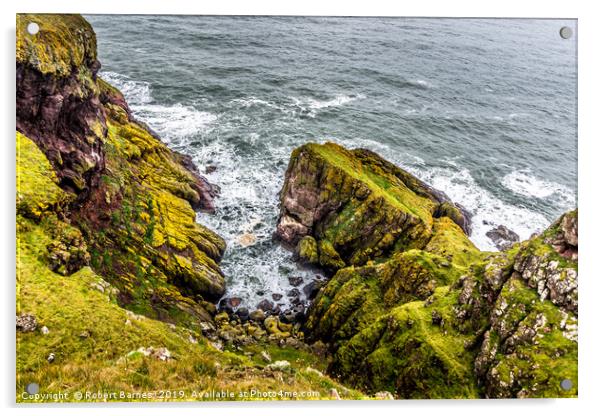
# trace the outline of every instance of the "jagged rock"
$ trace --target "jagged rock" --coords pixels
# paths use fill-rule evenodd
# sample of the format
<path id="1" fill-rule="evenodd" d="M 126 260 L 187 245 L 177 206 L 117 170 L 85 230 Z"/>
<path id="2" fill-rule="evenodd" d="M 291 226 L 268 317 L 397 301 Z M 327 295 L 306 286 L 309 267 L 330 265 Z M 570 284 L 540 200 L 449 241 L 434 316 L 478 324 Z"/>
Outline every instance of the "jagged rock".
<path id="1" fill-rule="evenodd" d="M 295 253 L 299 261 L 303 263 L 311 265 L 318 264 L 319 262 L 318 246 L 316 240 L 312 236 L 308 235 L 300 239 L 297 245 Z"/>
<path id="2" fill-rule="evenodd" d="M 486 232 L 486 236 L 490 238 L 493 242 L 496 247 L 500 250 L 505 250 L 511 247 L 515 243 L 519 241 L 519 236 L 514 232 L 506 227 L 502 225 L 498 225 L 498 226 Z"/>
<path id="3" fill-rule="evenodd" d="M 285 242 L 296 246 L 305 236 L 312 236 L 317 242 L 318 262 L 323 267 L 335 271 L 346 265 L 362 265 L 372 258 L 381 256 L 395 247 L 399 249 L 410 246 L 424 246 L 428 241 L 431 230 L 432 219 L 436 213 L 442 217 L 453 211 L 453 220 L 463 219 L 460 223 L 465 226 L 464 216 L 443 193 L 435 190 L 411 175 L 367 150 L 359 149 L 350 151 L 332 143 L 321 145 L 310 143 L 295 150 L 292 154 L 281 193 L 281 210 L 276 232 L 277 236 Z M 306 246 L 311 254 L 300 256 L 309 259 L 316 259 L 312 239 L 304 239 L 297 252 Z M 413 205 L 409 210 L 405 200 L 410 200 Z"/>
<path id="4" fill-rule="evenodd" d="M 30 314 L 22 314 L 16 316 L 16 327 L 17 331 L 24 332 L 32 332 L 36 330 L 37 326 L 37 321 L 34 315 Z"/>
<path id="5" fill-rule="evenodd" d="M 17 17 L 16 102 L 16 121 L 18 146 L 23 156 L 18 159 L 19 190 L 17 197 L 18 214 L 37 220 L 51 212 L 63 220 L 69 233 L 82 231 L 77 238 L 54 236 L 48 247 L 48 262 L 54 272 L 68 275 L 88 265 L 115 287 L 117 300 L 123 307 L 133 302 L 154 318 L 162 319 L 173 310 L 178 310 L 168 319 L 211 318 L 201 302 L 216 301 L 224 294 L 224 277 L 218 265 L 225 248 L 224 240 L 197 222 L 195 210 L 212 211 L 216 188 L 200 175 L 190 156 L 180 154 L 169 149 L 147 125 L 134 119 L 122 94 L 99 77 L 95 34 L 88 22 L 79 15 L 23 15 Z M 155 277 L 145 283 L 162 282 L 142 295 L 134 289 L 146 273 Z M 31 20 L 39 24 L 41 36 L 33 37 L 26 32 L 26 26 Z"/>
<path id="6" fill-rule="evenodd" d="M 552 245 L 557 252 L 564 257 L 574 261 L 578 261 L 578 214 L 576 209 L 575 211 L 562 215 L 551 227 L 551 231 L 546 235 L 545 240 L 546 243 Z"/>
<path id="7" fill-rule="evenodd" d="M 316 296 L 321 287 L 323 287 L 324 283 L 323 281 L 318 280 L 314 280 L 309 283 L 303 287 L 303 292 L 309 300 L 310 299 L 314 299 Z"/>
<path id="8" fill-rule="evenodd" d="M 293 276 L 288 278 L 290 285 L 295 287 L 300 286 L 303 282 L 303 278 L 299 276 Z"/>
<path id="9" fill-rule="evenodd" d="M 402 398 L 480 397 L 524 397 L 571 396 L 576 391 L 564 392 L 559 389 L 560 378 L 576 380 L 576 311 L 577 307 L 576 264 L 570 260 L 578 249 L 569 242 L 574 241 L 576 218 L 561 219 L 544 232 L 512 250 L 495 253 L 480 252 L 466 237 L 470 230 L 468 215 L 433 191 L 369 153 L 345 150 L 335 145 L 317 145 L 309 144 L 293 152 L 281 196 L 281 214 L 277 231 L 281 239 L 293 245 L 308 235 L 316 241 L 319 264 L 335 274 L 318 293 L 310 308 L 306 324 L 309 339 L 328 342 L 333 353 L 329 373 L 372 394 L 395 386 L 395 394 Z M 381 230 L 394 231 L 388 236 Z"/>
<path id="10" fill-rule="evenodd" d="M 274 303 L 268 300 L 268 299 L 264 299 L 257 304 L 257 309 L 260 309 L 264 311 L 265 312 L 269 313 L 274 311 Z"/>

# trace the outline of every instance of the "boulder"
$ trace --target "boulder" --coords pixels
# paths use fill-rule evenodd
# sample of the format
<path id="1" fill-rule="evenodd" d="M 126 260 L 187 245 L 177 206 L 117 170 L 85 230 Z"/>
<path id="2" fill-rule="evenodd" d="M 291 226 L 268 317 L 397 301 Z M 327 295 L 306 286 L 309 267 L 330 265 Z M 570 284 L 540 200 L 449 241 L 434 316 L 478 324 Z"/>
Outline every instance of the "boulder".
<path id="1" fill-rule="evenodd" d="M 519 241 L 519 235 L 514 232 L 506 227 L 502 225 L 498 225 L 498 226 L 486 232 L 486 236 L 490 238 L 493 242 L 496 247 L 500 250 L 504 250 L 509 248 L 515 243 Z"/>
<path id="2" fill-rule="evenodd" d="M 21 315 L 16 315 L 16 330 L 22 332 L 32 332 L 36 330 L 38 324 L 36 319 L 34 315 L 22 313 Z"/>

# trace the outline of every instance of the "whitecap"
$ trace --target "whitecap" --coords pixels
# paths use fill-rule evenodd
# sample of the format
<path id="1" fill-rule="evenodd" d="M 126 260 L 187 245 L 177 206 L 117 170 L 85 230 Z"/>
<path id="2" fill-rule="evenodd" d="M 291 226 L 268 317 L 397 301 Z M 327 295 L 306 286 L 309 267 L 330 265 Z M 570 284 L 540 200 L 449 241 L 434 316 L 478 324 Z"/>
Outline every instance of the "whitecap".
<path id="1" fill-rule="evenodd" d="M 125 75 L 109 71 L 102 71 L 100 74 L 101 78 L 120 90 L 130 105 L 138 105 L 152 102 L 150 83 L 144 81 L 134 80 Z"/>
<path id="2" fill-rule="evenodd" d="M 214 114 L 196 109 L 192 106 L 179 103 L 172 105 L 166 105 L 155 103 L 152 96 L 151 84 L 145 81 L 135 80 L 125 75 L 108 71 L 104 71 L 99 75 L 122 92 L 135 116 L 147 124 L 169 144 L 183 145 L 182 141 L 193 137 L 199 133 L 207 130 L 219 118 Z"/>
<path id="3" fill-rule="evenodd" d="M 493 251 L 497 250 L 490 238 L 486 236 L 487 232 L 498 225 L 504 225 L 518 234 L 521 240 L 527 240 L 534 232 L 540 232 L 550 224 L 549 219 L 541 213 L 535 212 L 523 206 L 506 203 L 478 184 L 466 168 L 432 168 L 424 170 L 409 169 L 411 172 L 435 188 L 445 192 L 453 201 L 462 205 L 472 213 L 472 222 L 473 228 L 470 239 L 481 250 Z"/>
<path id="4" fill-rule="evenodd" d="M 532 198 L 545 199 L 554 197 L 563 203 L 563 207 L 567 208 L 575 204 L 575 197 L 572 191 L 565 186 L 557 183 L 544 180 L 537 177 L 527 168 L 522 170 L 514 170 L 510 173 L 504 176 L 501 181 L 502 185 L 516 194 Z"/>
<path id="5" fill-rule="evenodd" d="M 321 110 L 345 105 L 359 99 L 363 99 L 366 97 L 362 94 L 352 95 L 337 94 L 334 98 L 323 100 L 316 99 L 312 97 L 289 97 L 292 101 L 293 105 L 297 107 L 301 112 L 301 113 L 313 118 Z"/>

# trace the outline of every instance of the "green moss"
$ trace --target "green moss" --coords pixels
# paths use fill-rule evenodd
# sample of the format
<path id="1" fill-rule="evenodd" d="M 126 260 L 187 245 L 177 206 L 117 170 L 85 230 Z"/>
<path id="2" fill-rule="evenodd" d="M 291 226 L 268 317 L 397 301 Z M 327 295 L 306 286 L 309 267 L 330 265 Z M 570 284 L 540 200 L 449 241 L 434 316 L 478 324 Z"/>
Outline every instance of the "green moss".
<path id="1" fill-rule="evenodd" d="M 19 132 L 16 132 L 17 160 L 17 179 L 17 193 L 16 198 L 17 212 L 27 217 L 40 218 L 45 212 L 64 207 L 75 197 L 58 187 L 58 180 L 55 173 L 46 157 L 34 142 Z"/>
<path id="2" fill-rule="evenodd" d="M 16 56 L 17 63 L 23 64 L 33 68 L 44 74 L 50 74 L 61 77 L 65 77 L 71 74 L 74 67 L 81 72 L 86 72 L 85 66 L 96 60 L 96 37 L 91 25 L 80 15 L 39 14 L 18 14 L 16 24 L 17 29 Z M 27 32 L 28 23 L 38 23 L 40 30 L 36 35 L 32 35 Z"/>
<path id="3" fill-rule="evenodd" d="M 448 217 L 442 217 L 434 220 L 434 226 L 432 236 L 424 250 L 438 255 L 447 259 L 449 262 L 461 267 L 468 267 L 482 261 L 488 253 L 484 253 L 477 249 L 458 225 L 453 220 Z"/>
<path id="4" fill-rule="evenodd" d="M 387 390 L 403 398 L 471 398 L 478 397 L 478 390 L 472 368 L 474 357 L 464 346 L 471 338 L 454 332 L 445 322 L 452 315 L 451 306 L 445 296 L 447 288 L 440 288 L 434 302 L 428 306 L 421 302 L 410 302 L 392 310 L 378 319 L 375 323 L 359 332 L 337 351 L 332 367 L 333 371 L 349 380 L 354 385 L 363 385 L 370 391 Z M 443 325 L 433 325 L 432 320 L 433 310 L 441 314 Z"/>
<path id="5" fill-rule="evenodd" d="M 319 264 L 323 267 L 330 270 L 337 270 L 345 266 L 345 262 L 341 258 L 334 248 L 332 244 L 327 240 L 321 240 L 318 244 L 319 260 Z"/>
<path id="6" fill-rule="evenodd" d="M 296 252 L 301 262 L 309 264 L 318 264 L 319 260 L 318 253 L 318 246 L 316 240 L 311 236 L 306 236 L 300 240 L 296 249 Z"/>
<path id="7" fill-rule="evenodd" d="M 375 158 L 366 157 L 361 160 L 357 158 L 357 153 L 353 153 L 340 146 L 333 143 L 328 143 L 321 145 L 311 143 L 305 145 L 304 148 L 323 158 L 331 165 L 341 170 L 346 174 L 364 183 L 370 191 L 385 199 L 395 207 L 418 217 L 429 226 L 431 222 L 431 214 L 434 208 L 434 204 L 430 199 L 418 196 L 400 177 L 389 171 L 377 163 Z"/>

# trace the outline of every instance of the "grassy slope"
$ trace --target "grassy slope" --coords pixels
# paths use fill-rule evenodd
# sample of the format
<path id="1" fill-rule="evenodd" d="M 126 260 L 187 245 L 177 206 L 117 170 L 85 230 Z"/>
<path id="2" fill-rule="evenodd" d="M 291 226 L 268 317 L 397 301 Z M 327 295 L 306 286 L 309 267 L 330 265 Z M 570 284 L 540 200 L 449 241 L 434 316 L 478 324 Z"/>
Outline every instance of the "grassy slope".
<path id="1" fill-rule="evenodd" d="M 189 393 L 193 390 L 204 392 L 214 389 L 228 389 L 235 392 L 252 389 L 264 390 L 305 391 L 311 390 L 319 392 L 321 398 L 329 398 L 330 388 L 337 388 L 343 397 L 357 398 L 362 396 L 357 392 L 346 389 L 328 378 L 306 370 L 309 365 L 319 370 L 324 370 L 324 363 L 310 354 L 293 349 L 273 346 L 252 346 L 248 351 L 222 352 L 209 345 L 205 339 L 190 330 L 132 314 L 117 305 L 109 290 L 99 291 L 97 287 L 107 284 L 87 266 L 68 277 L 57 274 L 48 269 L 46 248 L 57 228 L 71 227 L 58 220 L 53 212 L 47 210 L 40 213 L 39 218 L 26 218 L 20 212 L 17 218 L 18 232 L 17 274 L 18 302 L 17 313 L 33 313 L 38 319 L 38 329 L 33 333 L 17 333 L 17 401 L 28 383 L 35 382 L 41 386 L 41 393 L 59 391 L 68 392 L 97 390 L 139 392 L 152 390 L 181 389 Z M 175 359 L 165 362 L 138 354 L 127 355 L 140 347 L 167 347 Z M 42 164 L 47 170 L 19 171 L 20 183 L 34 183 L 53 177 L 49 165 Z M 283 372 L 264 370 L 266 364 L 259 355 L 264 349 L 270 353 L 273 360 L 285 359 L 290 361 L 292 368 Z M 34 193 L 22 198 L 28 203 L 39 202 L 62 191 L 53 182 L 47 182 L 47 194 Z M 19 161 L 44 156 L 32 145 Z M 46 360 L 50 353 L 55 353 L 55 361 L 50 363 Z M 21 144 L 31 142 L 22 135 L 18 135 Z M 49 334 L 42 334 L 40 329 L 43 325 L 49 329 Z"/>

